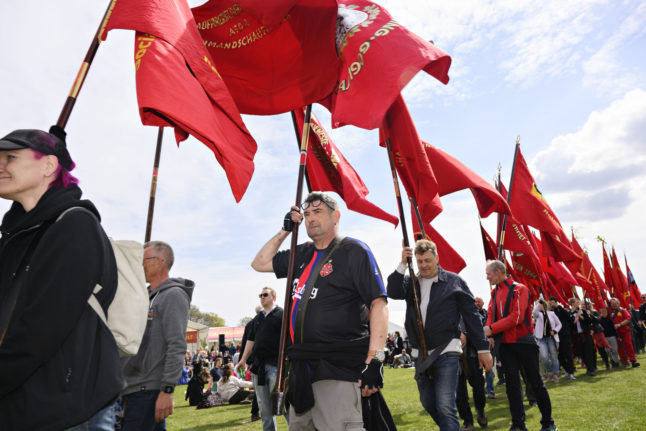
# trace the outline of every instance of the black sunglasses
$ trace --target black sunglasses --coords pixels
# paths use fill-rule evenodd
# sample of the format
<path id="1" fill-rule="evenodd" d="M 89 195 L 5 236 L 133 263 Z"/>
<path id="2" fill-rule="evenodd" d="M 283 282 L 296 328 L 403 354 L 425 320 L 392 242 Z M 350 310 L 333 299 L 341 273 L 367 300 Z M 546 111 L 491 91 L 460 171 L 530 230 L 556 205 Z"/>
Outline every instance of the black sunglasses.
<path id="1" fill-rule="evenodd" d="M 301 206 L 301 207 L 303 211 L 310 207 L 316 208 L 318 207 L 323 203 L 327 206 L 332 210 L 334 211 L 334 208 L 329 203 L 324 200 L 318 199 L 315 200 L 310 202 L 304 202 Z"/>
<path id="2" fill-rule="evenodd" d="M 265 292 L 263 293 L 262 293 L 258 295 L 260 297 L 258 298 L 266 297 L 270 295 L 270 294 Z"/>

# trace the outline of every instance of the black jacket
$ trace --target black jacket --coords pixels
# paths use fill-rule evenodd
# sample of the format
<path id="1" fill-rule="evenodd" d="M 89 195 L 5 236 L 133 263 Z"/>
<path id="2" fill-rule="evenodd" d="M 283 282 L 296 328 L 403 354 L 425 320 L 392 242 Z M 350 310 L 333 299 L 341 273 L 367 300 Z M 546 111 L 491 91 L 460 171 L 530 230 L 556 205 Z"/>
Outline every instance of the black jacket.
<path id="1" fill-rule="evenodd" d="M 73 206 L 81 206 L 91 211 L 96 217 L 84 211 L 73 211 L 48 227 L 33 252 L 5 337 L 0 347 L 0 427 L 9 430 L 59 430 L 84 422 L 99 410 L 115 400 L 124 384 L 114 337 L 86 301 L 98 282 L 103 288 L 96 296 L 105 311 L 114 297 L 117 281 L 115 258 L 108 240 L 99 223 L 97 210 L 91 202 L 79 200 L 82 191 L 74 185 L 66 188 L 47 191 L 32 210 L 26 213 L 20 204 L 15 203 L 5 215 L 1 226 L 0 255 L 0 302 L 12 284 L 11 277 L 42 222 L 55 220 L 62 211 Z"/>
<path id="2" fill-rule="evenodd" d="M 560 305 L 558 305 L 554 312 L 559 319 L 562 325 L 559 335 L 560 340 L 563 341 L 563 337 L 570 337 L 572 333 L 573 324 L 573 320 L 571 312 Z M 576 335 L 576 327 L 574 330 Z"/>
<path id="3" fill-rule="evenodd" d="M 478 350 L 489 350 L 489 343 L 484 335 L 483 326 L 473 296 L 465 282 L 457 274 L 443 270 L 440 266 L 438 276 L 438 282 L 432 287 L 427 310 L 422 310 L 426 315 L 426 323 L 424 331 L 427 347 L 430 350 L 454 338 L 459 338 L 461 332 L 459 327 L 461 317 L 474 345 Z M 405 327 L 412 347 L 419 349 L 417 320 L 413 303 L 413 296 L 409 277 L 395 271 L 388 277 L 387 286 L 387 294 L 390 299 L 406 299 L 406 308 Z M 418 297 L 421 301 L 419 285 L 416 285 Z"/>

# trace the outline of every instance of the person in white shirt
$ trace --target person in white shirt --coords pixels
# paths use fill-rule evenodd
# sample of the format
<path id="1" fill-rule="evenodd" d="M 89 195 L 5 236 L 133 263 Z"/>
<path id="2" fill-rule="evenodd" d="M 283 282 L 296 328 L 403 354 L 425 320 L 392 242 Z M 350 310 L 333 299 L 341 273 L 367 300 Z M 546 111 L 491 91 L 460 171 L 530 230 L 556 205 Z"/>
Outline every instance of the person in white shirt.
<path id="1" fill-rule="evenodd" d="M 233 375 L 233 363 L 228 363 L 223 368 L 222 377 L 217 384 L 217 392 L 224 401 L 228 401 L 230 404 L 251 403 L 254 396 L 254 392 L 247 391 L 243 388 L 253 388 L 253 382 L 242 380 Z"/>
<path id="2" fill-rule="evenodd" d="M 558 333 L 562 327 L 561 322 L 554 312 L 550 310 L 545 300 L 541 298 L 537 302 L 533 310 L 533 317 L 535 321 L 534 333 L 539 345 L 539 356 L 546 373 L 545 381 L 549 381 L 558 382 L 559 367 L 558 354 L 558 344 L 559 342 Z"/>

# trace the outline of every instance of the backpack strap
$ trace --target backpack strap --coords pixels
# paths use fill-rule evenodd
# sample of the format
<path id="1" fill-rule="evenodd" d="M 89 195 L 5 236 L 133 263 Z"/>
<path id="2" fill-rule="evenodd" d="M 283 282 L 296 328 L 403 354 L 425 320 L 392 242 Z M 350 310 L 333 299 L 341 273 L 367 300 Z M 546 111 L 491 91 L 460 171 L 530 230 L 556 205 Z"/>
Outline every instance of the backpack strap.
<path id="1" fill-rule="evenodd" d="M 337 237 L 333 241 L 333 246 L 327 254 L 321 258 L 310 275 L 304 287 L 296 314 L 294 329 L 294 341 L 298 343 L 302 343 L 304 334 L 304 319 L 313 288 L 323 265 L 328 262 L 334 252 L 344 239 Z"/>

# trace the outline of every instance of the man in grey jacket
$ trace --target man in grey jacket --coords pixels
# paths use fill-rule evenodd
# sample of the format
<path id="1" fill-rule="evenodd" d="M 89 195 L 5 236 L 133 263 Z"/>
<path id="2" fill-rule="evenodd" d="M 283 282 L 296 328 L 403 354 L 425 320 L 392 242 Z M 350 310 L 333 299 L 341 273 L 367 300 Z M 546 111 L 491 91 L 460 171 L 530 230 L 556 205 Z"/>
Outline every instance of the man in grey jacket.
<path id="1" fill-rule="evenodd" d="M 173 413 L 174 406 L 173 391 L 182 371 L 182 365 L 186 350 L 186 342 L 185 338 L 190 302 L 195 284 L 190 280 L 179 278 L 169 278 L 169 272 L 174 260 L 172 248 L 166 243 L 159 241 L 153 241 L 144 244 L 144 271 L 149 287 L 150 302 L 147 325 L 140 348 L 136 356 L 129 358 L 125 364 L 124 371 L 127 386 L 123 393 L 125 406 L 122 430 L 131 431 L 165 430 L 165 418 Z"/>

